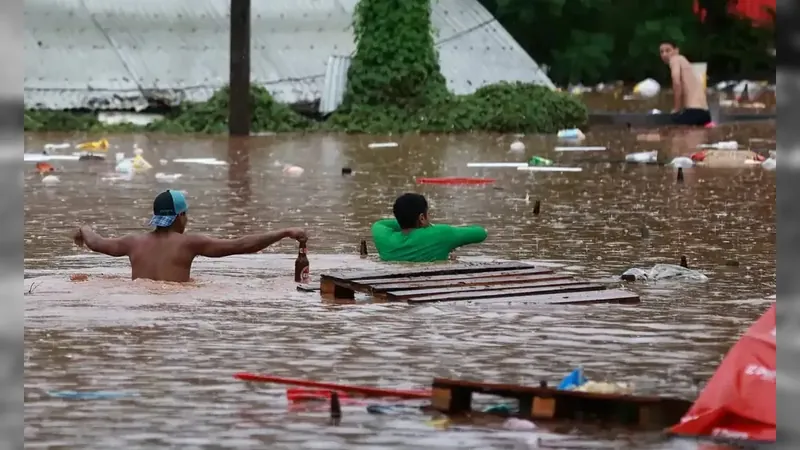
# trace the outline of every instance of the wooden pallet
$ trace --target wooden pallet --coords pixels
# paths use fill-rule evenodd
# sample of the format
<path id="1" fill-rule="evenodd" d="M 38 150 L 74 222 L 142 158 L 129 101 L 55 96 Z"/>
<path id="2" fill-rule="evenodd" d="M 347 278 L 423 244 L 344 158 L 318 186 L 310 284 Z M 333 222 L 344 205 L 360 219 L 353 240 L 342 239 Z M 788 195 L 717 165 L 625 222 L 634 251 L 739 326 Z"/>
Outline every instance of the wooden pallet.
<path id="1" fill-rule="evenodd" d="M 479 393 L 493 395 L 516 400 L 520 404 L 518 417 L 540 421 L 571 421 L 648 429 L 662 429 L 678 423 L 691 406 L 691 401 L 674 398 L 612 394 L 603 394 L 561 390 L 545 387 L 531 387 L 435 378 L 432 387 L 432 408 L 446 414 L 457 415 L 472 412 L 472 393 Z"/>
<path id="2" fill-rule="evenodd" d="M 550 304 L 569 304 L 614 303 L 633 304 L 639 302 L 639 295 L 622 289 L 607 289 L 607 285 L 577 279 L 570 274 L 556 273 L 551 269 L 522 263 L 497 263 L 493 264 L 446 264 L 424 267 L 411 268 L 395 271 L 380 271 L 345 274 L 323 274 L 320 278 L 320 291 L 323 298 L 330 300 L 353 300 L 356 292 L 368 294 L 378 301 L 401 301 L 413 304 L 436 302 L 469 300 L 519 302 Z"/>

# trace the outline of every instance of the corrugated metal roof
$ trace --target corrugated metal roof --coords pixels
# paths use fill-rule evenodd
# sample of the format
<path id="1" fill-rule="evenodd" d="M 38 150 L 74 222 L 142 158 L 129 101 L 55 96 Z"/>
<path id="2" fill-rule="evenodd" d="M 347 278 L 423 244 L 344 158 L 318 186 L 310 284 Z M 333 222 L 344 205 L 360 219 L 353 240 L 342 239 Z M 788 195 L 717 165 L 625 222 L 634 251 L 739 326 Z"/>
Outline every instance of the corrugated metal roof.
<path id="1" fill-rule="evenodd" d="M 86 108 L 99 109 L 140 109 L 156 98 L 167 104 L 205 100 L 228 81 L 229 0 L 25 0 L 26 55 L 25 106 L 52 109 Z M 339 55 L 350 55 L 355 49 L 350 25 L 355 0 L 277 0 L 252 4 L 252 37 L 251 66 L 253 82 L 267 87 L 278 101 L 292 103 L 322 99 L 327 108 L 340 103 L 347 65 Z M 449 86 L 455 93 L 470 93 L 482 85 L 503 80 L 525 80 L 552 85 L 547 78 L 539 75 L 538 67 L 506 32 L 476 0 L 440 0 L 434 4 L 432 20 L 444 42 L 440 46 L 441 66 Z M 329 86 L 325 84 L 326 72 L 333 77 Z"/>

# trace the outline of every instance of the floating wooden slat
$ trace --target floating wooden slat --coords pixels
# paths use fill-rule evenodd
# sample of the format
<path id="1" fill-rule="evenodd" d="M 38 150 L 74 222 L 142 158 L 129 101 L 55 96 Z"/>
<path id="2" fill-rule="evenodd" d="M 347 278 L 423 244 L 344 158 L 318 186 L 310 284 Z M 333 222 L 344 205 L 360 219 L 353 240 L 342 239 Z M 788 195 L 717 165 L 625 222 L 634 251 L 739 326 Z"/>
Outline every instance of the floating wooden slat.
<path id="1" fill-rule="evenodd" d="M 563 280 L 573 278 L 570 274 L 541 273 L 536 273 L 538 274 L 502 277 L 487 277 L 471 275 L 470 278 L 455 280 L 432 281 L 422 282 L 415 282 L 411 281 L 399 283 L 378 283 L 380 284 L 370 283 L 369 285 L 374 293 L 401 290 L 425 289 L 458 288 L 473 286 L 505 285 L 509 283 L 516 283 L 537 282 L 555 280 Z"/>
<path id="2" fill-rule="evenodd" d="M 550 274 L 554 272 L 550 268 L 529 266 L 528 268 L 488 272 L 461 274 L 451 274 L 424 276 L 415 276 L 395 278 L 381 278 L 375 279 L 369 278 L 365 279 L 351 278 L 347 278 L 350 282 L 361 283 L 367 283 L 372 286 L 390 283 L 421 282 L 434 282 L 467 280 L 471 280 L 477 277 L 483 278 L 506 277 L 530 275 L 543 274 Z"/>
<path id="3" fill-rule="evenodd" d="M 361 280 L 383 278 L 397 278 L 413 276 L 449 275 L 458 274 L 481 273 L 530 268 L 534 266 L 529 264 L 514 262 L 506 262 L 502 263 L 458 264 L 441 264 L 419 267 L 398 266 L 398 270 L 386 270 L 355 273 L 350 273 L 338 275 L 325 275 L 331 277 L 352 280 Z"/>
<path id="4" fill-rule="evenodd" d="M 504 296 L 496 297 L 473 298 L 467 299 L 482 302 L 480 303 L 506 301 L 521 304 L 547 304 L 551 305 L 582 304 L 586 305 L 591 304 L 603 303 L 626 304 L 636 304 L 640 303 L 640 297 L 635 293 L 621 289 L 610 289 L 608 290 L 597 290 L 577 291 L 553 294 L 525 295 Z M 416 298 L 408 301 L 410 303 L 417 303 Z"/>
<path id="5" fill-rule="evenodd" d="M 470 292 L 457 292 L 440 294 L 416 296 L 405 299 L 410 303 L 421 303 L 451 301 L 466 300 L 474 300 L 494 298 L 505 298 L 509 300 L 513 297 L 532 296 L 547 294 L 565 293 L 587 291 L 604 290 L 605 286 L 578 280 L 571 280 L 561 284 L 542 286 L 536 286 L 512 289 L 492 289 Z M 387 293 L 387 299 L 392 300 L 391 293 Z"/>
<path id="6" fill-rule="evenodd" d="M 620 425 L 648 429 L 662 429 L 678 422 L 691 406 L 691 402 L 683 399 L 649 396 L 589 393 L 585 392 L 559 390 L 546 387 L 532 387 L 506 384 L 484 383 L 462 380 L 435 378 L 432 385 L 432 408 L 447 414 L 455 415 L 472 412 L 472 393 L 479 393 L 493 395 L 517 400 L 519 404 L 519 417 L 536 420 L 564 420 L 586 422 L 599 422 L 611 425 Z"/>
<path id="7" fill-rule="evenodd" d="M 421 303 L 431 297 L 435 297 L 434 301 L 448 301 L 449 296 L 455 296 L 455 299 L 472 298 L 472 299 L 531 294 L 540 294 L 544 292 L 561 292 L 572 287 L 579 287 L 591 289 L 598 289 L 601 285 L 592 284 L 579 280 L 559 279 L 559 280 L 513 283 L 498 285 L 456 286 L 417 290 L 397 290 L 385 292 L 388 300 L 402 300 L 413 299 L 413 303 Z"/>
<path id="8" fill-rule="evenodd" d="M 410 303 L 418 303 L 465 300 L 478 300 L 560 304 L 583 303 L 636 303 L 640 299 L 634 294 L 620 289 L 608 291 L 605 284 L 580 280 L 567 273 L 554 273 L 552 269 L 544 267 L 539 268 L 519 263 L 503 263 L 491 265 L 451 265 L 429 266 L 397 273 L 377 272 L 349 274 L 323 274 L 320 278 L 320 292 L 324 299 L 353 300 L 356 292 L 367 294 L 381 301 L 406 301 Z"/>

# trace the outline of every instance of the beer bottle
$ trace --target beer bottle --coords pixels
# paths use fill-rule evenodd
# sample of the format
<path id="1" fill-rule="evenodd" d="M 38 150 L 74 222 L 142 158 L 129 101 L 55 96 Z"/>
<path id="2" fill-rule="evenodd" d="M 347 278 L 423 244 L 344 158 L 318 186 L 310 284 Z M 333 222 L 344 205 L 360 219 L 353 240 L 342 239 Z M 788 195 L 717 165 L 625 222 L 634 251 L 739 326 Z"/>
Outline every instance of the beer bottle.
<path id="1" fill-rule="evenodd" d="M 365 239 L 362 239 L 360 243 L 360 254 L 361 258 L 365 258 L 369 256 L 368 255 L 367 243 Z"/>
<path id="2" fill-rule="evenodd" d="M 309 261 L 307 257 L 307 251 L 306 242 L 304 241 L 299 243 L 299 253 L 297 258 L 295 262 L 295 281 L 301 283 L 307 283 L 310 281 L 309 266 Z"/>

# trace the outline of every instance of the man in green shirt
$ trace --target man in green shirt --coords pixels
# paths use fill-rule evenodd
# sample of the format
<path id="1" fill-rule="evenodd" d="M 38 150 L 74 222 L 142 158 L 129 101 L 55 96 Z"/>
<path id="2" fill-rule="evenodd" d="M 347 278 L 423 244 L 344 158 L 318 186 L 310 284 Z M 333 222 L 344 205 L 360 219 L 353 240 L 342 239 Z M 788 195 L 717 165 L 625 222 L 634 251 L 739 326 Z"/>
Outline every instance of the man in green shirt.
<path id="1" fill-rule="evenodd" d="M 406 193 L 397 198 L 393 207 L 394 219 L 382 219 L 373 224 L 371 231 L 375 245 L 382 260 L 398 262 L 428 262 L 448 260 L 452 250 L 465 245 L 483 242 L 487 237 L 487 231 L 481 226 L 466 226 L 434 225 L 429 222 L 428 213 L 428 203 L 423 195 L 412 193 Z"/>

